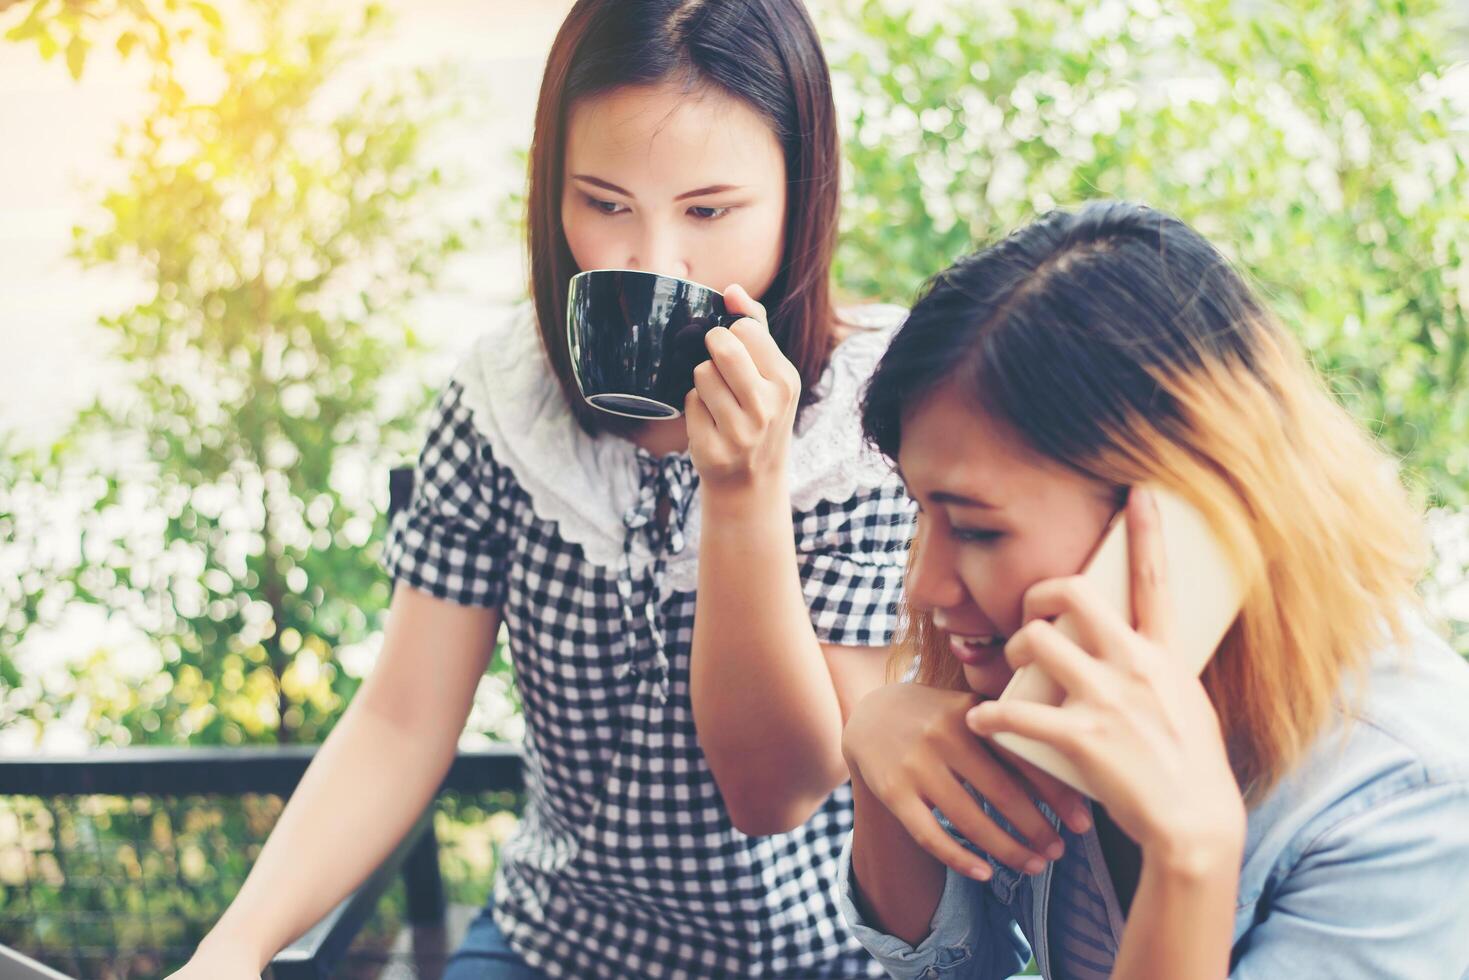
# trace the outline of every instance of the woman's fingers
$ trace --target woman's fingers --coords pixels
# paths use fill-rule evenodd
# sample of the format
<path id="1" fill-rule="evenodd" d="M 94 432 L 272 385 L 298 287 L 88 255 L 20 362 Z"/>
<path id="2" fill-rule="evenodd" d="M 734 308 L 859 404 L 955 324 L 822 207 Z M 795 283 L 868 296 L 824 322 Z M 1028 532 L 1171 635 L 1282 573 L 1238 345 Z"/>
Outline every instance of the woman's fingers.
<path id="1" fill-rule="evenodd" d="M 690 390 L 685 399 L 684 411 L 691 432 L 702 429 L 717 428 L 716 422 L 696 387 Z"/>
<path id="2" fill-rule="evenodd" d="M 1053 847 L 1058 857 L 1060 842 L 1050 825 L 1029 800 L 1025 801 L 1043 827 L 1041 840 L 1050 839 L 1044 846 L 1030 847 L 1002 828 L 985 812 L 981 803 L 970 794 L 958 777 L 948 773 L 934 774 L 924 801 L 942 813 L 964 839 L 1005 865 L 1028 874 L 1039 873 L 1050 859 L 1048 852 Z"/>
<path id="3" fill-rule="evenodd" d="M 759 413 L 764 378 L 747 345 L 730 330 L 722 327 L 716 327 L 706 334 L 705 343 L 711 357 L 710 363 L 715 367 L 742 409 L 755 414 Z"/>
<path id="4" fill-rule="evenodd" d="M 968 849 L 943 828 L 929 806 L 915 798 L 910 798 L 892 811 L 914 842 L 942 863 L 956 872 L 971 878 L 986 881 L 992 877 L 993 869 L 986 860 Z"/>
<path id="5" fill-rule="evenodd" d="M 731 284 L 723 292 L 726 310 L 730 313 L 755 319 L 763 325 L 768 324 L 768 317 L 764 306 L 753 298 L 744 287 L 738 284 Z"/>
<path id="6" fill-rule="evenodd" d="M 798 375 L 770 334 L 764 307 L 750 296 L 744 288 L 736 284 L 725 290 L 726 310 L 743 317 L 728 328 L 717 327 L 709 331 L 705 341 L 711 357 L 741 406 L 765 422 L 765 416 L 776 408 L 761 382 L 773 382 L 784 386 L 794 378 L 799 386 Z"/>
<path id="7" fill-rule="evenodd" d="M 766 326 L 750 318 L 746 318 L 736 322 L 729 331 L 744 344 L 761 375 L 768 381 L 781 385 L 788 395 L 800 393 L 800 374 L 780 348 Z"/>
<path id="8" fill-rule="evenodd" d="M 1043 800 L 1071 831 L 1078 834 L 1086 833 L 1092 826 L 1090 807 L 1084 795 L 1038 767 L 994 743 L 985 743 L 999 758 L 1030 786 L 1036 796 Z"/>
<path id="9" fill-rule="evenodd" d="M 1078 695 L 1104 688 L 1108 681 L 1108 668 L 1062 633 L 1054 624 L 1044 619 L 1037 619 L 1026 624 L 1006 642 L 1004 652 L 1008 663 L 1015 670 L 1034 663 L 1070 695 Z"/>
<path id="10" fill-rule="evenodd" d="M 715 429 L 728 438 L 741 428 L 743 418 L 741 406 L 721 373 L 712 362 L 706 361 L 696 366 L 693 373 L 694 389 L 714 423 Z"/>
<path id="11" fill-rule="evenodd" d="M 731 328 L 714 327 L 702 338 L 711 358 L 695 369 L 695 390 L 699 390 L 718 423 L 714 434 L 690 431 L 689 451 L 706 492 L 719 493 L 734 485 L 749 486 L 752 481 L 770 484 L 784 473 L 800 389 L 799 373 L 780 351 L 763 322 L 764 309 L 738 287 L 730 287 L 726 307 L 742 317 Z M 731 397 L 720 398 L 720 389 Z"/>
<path id="12" fill-rule="evenodd" d="M 998 848 L 974 839 L 959 822 L 950 817 L 964 834 L 1008 865 L 1020 868 L 1033 858 L 1056 859 L 1063 843 L 1055 829 L 1014 776 L 988 752 L 989 746 L 974 739 L 966 739 L 973 750 L 950 762 L 956 775 L 978 791 L 1015 829 L 1029 845 L 1029 849 L 1006 833 L 1008 841 Z"/>
<path id="13" fill-rule="evenodd" d="M 1073 709 L 1020 700 L 998 701 L 986 701 L 969 710 L 965 717 L 966 724 L 976 734 L 988 737 L 1000 732 L 1008 732 L 1047 744 L 1075 763 L 1080 764 L 1077 756 L 1085 752 L 1086 741 L 1082 736 Z"/>
<path id="14" fill-rule="evenodd" d="M 1131 575 L 1130 579 L 1134 624 L 1139 633 L 1161 646 L 1165 646 L 1171 629 L 1166 560 L 1160 516 L 1155 493 L 1143 487 L 1135 487 L 1130 491 L 1126 511 L 1126 517 Z"/>
<path id="15" fill-rule="evenodd" d="M 765 308 L 755 300 L 739 285 L 732 285 L 725 292 L 726 310 L 744 317 L 729 327 L 729 331 L 744 345 L 761 375 L 768 381 L 786 383 L 793 380 L 799 386 L 799 374 L 771 335 Z"/>
<path id="16" fill-rule="evenodd" d="M 1083 576 L 1077 575 L 1044 580 L 1032 586 L 1025 592 L 1022 602 L 1022 622 L 1028 624 L 1036 620 L 1053 621 L 1065 613 L 1075 628 L 1082 644 L 1092 655 L 1104 660 L 1126 642 L 1131 631 L 1130 624 L 1101 598 Z"/>

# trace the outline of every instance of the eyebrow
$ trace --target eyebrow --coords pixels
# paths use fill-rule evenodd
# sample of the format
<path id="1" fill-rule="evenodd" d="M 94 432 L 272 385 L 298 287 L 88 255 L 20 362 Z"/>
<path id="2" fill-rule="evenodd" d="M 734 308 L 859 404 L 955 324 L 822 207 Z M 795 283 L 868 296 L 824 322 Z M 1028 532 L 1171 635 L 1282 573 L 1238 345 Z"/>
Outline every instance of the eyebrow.
<path id="1" fill-rule="evenodd" d="M 939 491 L 932 494 L 929 498 L 933 503 L 990 510 L 997 510 L 1001 509 L 998 505 L 981 499 L 947 491 Z M 903 474 L 900 467 L 895 464 L 894 468 L 910 496 L 914 496 L 906 478 Z"/>
<path id="2" fill-rule="evenodd" d="M 998 505 L 979 499 L 945 491 L 940 491 L 931 495 L 930 499 L 935 503 L 966 507 L 994 510 L 999 509 Z"/>
<path id="3" fill-rule="evenodd" d="M 744 189 L 742 185 L 718 184 L 699 188 L 685 192 L 677 196 L 674 200 L 681 201 L 690 198 L 711 194 Z M 600 188 L 614 192 L 630 198 L 635 196 L 625 189 L 610 182 L 589 175 L 575 174 L 571 179 L 585 182 Z"/>

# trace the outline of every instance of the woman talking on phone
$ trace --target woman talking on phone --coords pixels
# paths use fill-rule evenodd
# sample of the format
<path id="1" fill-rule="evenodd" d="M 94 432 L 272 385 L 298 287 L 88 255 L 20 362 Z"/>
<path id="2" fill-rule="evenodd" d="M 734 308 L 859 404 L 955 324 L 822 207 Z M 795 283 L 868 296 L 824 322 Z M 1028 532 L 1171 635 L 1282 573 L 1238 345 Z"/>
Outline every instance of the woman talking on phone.
<path id="1" fill-rule="evenodd" d="M 936 276 L 881 361 L 864 400 L 867 436 L 897 465 L 921 511 L 905 587 L 918 663 L 916 682 L 881 687 L 856 706 L 843 736 L 855 800 L 855 826 L 843 884 L 844 914 L 893 977 L 1006 978 L 1034 955 L 1046 978 L 1463 978 L 1469 964 L 1469 667 L 1426 625 L 1414 592 L 1422 553 L 1420 525 L 1390 466 L 1327 394 L 1290 339 L 1219 252 L 1182 222 L 1136 204 L 1102 203 L 1050 215 Z M 1243 607 L 1201 677 L 1176 659 L 1155 491 L 1165 490 L 1190 502 L 1225 545 L 1244 589 Z M 1132 609 L 1121 613 L 1076 573 L 1120 507 L 1127 526 Z M 1096 794 L 1093 803 L 996 746 L 1000 733 L 1027 737 L 1060 754 Z M 1025 844 L 1031 833 L 1006 815 L 1024 810 L 1028 785 L 1037 787 L 1063 838 L 1039 860 Z M 1065 693 L 1058 705 L 998 697 L 1019 667 L 1042 669 Z M 1074 639 L 1052 622 L 1064 613 Z"/>

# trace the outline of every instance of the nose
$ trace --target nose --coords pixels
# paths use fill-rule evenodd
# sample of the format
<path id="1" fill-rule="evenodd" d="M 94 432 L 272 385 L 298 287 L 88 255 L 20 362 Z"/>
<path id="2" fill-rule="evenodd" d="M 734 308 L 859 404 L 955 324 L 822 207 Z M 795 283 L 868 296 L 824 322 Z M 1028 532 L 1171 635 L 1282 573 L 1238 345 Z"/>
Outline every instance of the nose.
<path id="1" fill-rule="evenodd" d="M 917 533 L 912 544 L 904 589 L 910 605 L 918 612 L 929 612 L 956 607 L 964 601 L 964 589 L 956 572 L 952 543 L 942 531 L 931 526 L 921 514 L 918 519 Z"/>
<path id="2" fill-rule="evenodd" d="M 625 261 L 625 268 L 688 279 L 691 278 L 689 262 L 681 255 L 682 249 L 676 233 L 656 221 L 645 221 Z"/>

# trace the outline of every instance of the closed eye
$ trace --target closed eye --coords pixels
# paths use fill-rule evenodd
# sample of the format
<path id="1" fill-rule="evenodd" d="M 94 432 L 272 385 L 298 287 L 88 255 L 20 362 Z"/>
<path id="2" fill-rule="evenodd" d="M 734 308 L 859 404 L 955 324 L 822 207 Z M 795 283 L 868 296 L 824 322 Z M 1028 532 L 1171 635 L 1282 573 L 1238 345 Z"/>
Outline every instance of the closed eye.
<path id="1" fill-rule="evenodd" d="M 1003 536 L 1003 532 L 989 529 L 965 528 L 950 526 L 950 538 L 960 542 L 976 544 L 991 544 Z"/>

